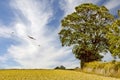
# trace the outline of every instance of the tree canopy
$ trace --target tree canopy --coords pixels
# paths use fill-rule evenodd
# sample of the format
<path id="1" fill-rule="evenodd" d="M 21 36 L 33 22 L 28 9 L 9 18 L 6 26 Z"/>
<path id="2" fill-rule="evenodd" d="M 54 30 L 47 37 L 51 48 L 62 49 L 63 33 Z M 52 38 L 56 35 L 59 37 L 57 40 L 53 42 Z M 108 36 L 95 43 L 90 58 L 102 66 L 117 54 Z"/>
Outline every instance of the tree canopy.
<path id="1" fill-rule="evenodd" d="M 113 25 L 108 26 L 109 28 L 108 32 L 107 30 L 107 35 L 106 35 L 108 39 L 109 46 L 109 50 L 110 52 L 113 56 L 117 56 L 120 57 L 120 20 L 116 20 L 111 24 Z"/>
<path id="2" fill-rule="evenodd" d="M 106 36 L 107 32 L 108 31 L 110 27 L 107 27 L 111 25 L 114 20 L 114 16 L 113 15 L 109 13 L 109 11 L 106 7 L 102 6 L 100 6 L 100 7 L 91 3 L 84 3 L 86 4 L 82 4 L 76 7 L 75 8 L 75 12 L 66 16 L 62 21 L 61 19 L 61 29 L 59 33 L 61 44 L 62 42 L 62 46 L 73 46 L 72 52 L 74 53 L 76 58 L 81 60 L 83 62 L 88 62 L 92 61 L 101 60 L 102 56 L 99 53 L 107 51 L 109 48 L 109 43 L 108 37 L 110 36 Z"/>

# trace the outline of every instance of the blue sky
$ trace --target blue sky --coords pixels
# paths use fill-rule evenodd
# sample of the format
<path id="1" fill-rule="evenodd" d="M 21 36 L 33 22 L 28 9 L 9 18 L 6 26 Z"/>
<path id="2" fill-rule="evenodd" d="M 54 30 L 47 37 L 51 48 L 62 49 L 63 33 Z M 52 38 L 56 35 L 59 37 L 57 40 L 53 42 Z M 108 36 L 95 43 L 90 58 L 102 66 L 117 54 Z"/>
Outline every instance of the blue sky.
<path id="1" fill-rule="evenodd" d="M 83 3 L 92 3 L 96 4 L 100 6 L 103 5 L 107 7 L 113 15 L 117 16 L 117 10 L 120 9 L 120 3 L 116 0 L 0 0 L 0 68 L 53 68 L 57 66 L 62 65 L 66 66 L 68 68 L 73 68 L 79 66 L 79 60 L 75 59 L 75 58 L 71 51 L 71 48 L 67 47 L 61 47 L 60 41 L 59 40 L 58 33 L 60 30 L 60 22 L 62 18 L 68 14 L 72 13 L 74 11 L 74 7 Z M 111 55 L 107 55 L 104 59 L 108 60 L 112 59 Z M 34 38 L 35 39 L 31 39 L 30 37 Z"/>

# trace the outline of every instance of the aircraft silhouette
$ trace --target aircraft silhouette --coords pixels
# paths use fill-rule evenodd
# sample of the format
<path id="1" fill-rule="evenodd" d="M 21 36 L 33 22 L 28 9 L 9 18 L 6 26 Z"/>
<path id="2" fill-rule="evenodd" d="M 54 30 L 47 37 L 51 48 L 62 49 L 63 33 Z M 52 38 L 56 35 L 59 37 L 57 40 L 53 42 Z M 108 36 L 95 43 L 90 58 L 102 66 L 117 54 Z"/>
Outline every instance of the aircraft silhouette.
<path id="1" fill-rule="evenodd" d="M 35 40 L 37 40 L 33 37 L 28 35 L 29 38 Z"/>
<path id="2" fill-rule="evenodd" d="M 33 37 L 28 35 L 29 38 L 35 40 L 37 40 Z M 39 47 L 41 46 L 39 45 L 38 45 Z"/>

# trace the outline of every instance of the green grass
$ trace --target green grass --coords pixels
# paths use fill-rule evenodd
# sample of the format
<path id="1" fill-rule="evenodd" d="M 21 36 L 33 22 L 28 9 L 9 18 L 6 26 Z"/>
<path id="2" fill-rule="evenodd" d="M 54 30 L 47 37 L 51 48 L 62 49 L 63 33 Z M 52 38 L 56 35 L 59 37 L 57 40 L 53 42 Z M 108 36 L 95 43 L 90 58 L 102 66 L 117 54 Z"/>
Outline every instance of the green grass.
<path id="1" fill-rule="evenodd" d="M 120 80 L 120 79 L 113 78 L 109 77 L 105 77 L 91 74 L 84 73 L 75 71 L 65 70 L 0 70 L 0 80 Z"/>

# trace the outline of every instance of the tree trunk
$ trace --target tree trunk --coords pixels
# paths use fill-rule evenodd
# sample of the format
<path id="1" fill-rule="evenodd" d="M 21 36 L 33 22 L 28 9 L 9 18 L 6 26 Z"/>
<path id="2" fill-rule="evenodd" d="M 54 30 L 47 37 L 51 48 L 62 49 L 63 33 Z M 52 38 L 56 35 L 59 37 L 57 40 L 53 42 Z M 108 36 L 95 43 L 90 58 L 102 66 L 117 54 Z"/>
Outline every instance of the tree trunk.
<path id="1" fill-rule="evenodd" d="M 85 61 L 84 63 L 84 60 L 81 59 L 81 69 L 83 69 L 84 65 Z"/>

